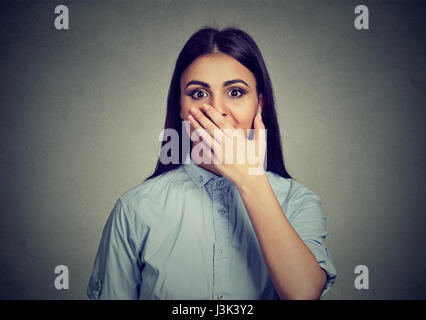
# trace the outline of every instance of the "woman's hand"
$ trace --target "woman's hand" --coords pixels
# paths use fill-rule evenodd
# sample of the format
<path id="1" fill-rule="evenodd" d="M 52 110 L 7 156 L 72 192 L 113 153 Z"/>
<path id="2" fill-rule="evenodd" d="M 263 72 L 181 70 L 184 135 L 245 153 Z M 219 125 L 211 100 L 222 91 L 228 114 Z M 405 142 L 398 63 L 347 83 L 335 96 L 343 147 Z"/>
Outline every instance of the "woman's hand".
<path id="1" fill-rule="evenodd" d="M 266 146 L 266 130 L 259 113 L 254 117 L 255 140 L 246 139 L 243 133 L 232 127 L 226 119 L 212 107 L 208 106 L 200 108 L 209 116 L 207 118 L 202 111 L 191 112 L 194 118 L 189 117 L 193 127 L 210 149 L 209 158 L 212 165 L 238 188 L 249 217 L 257 236 L 268 271 L 275 288 L 281 299 L 318 299 L 326 282 L 326 274 L 319 266 L 315 257 L 287 219 L 263 169 Z M 260 156 L 254 157 L 257 161 L 253 164 L 249 163 L 246 156 L 243 164 L 237 161 L 242 151 L 242 144 L 246 144 L 250 154 L 250 147 Z M 232 151 L 232 163 L 228 164 L 223 161 L 226 151 Z M 213 161 L 215 156 L 219 156 L 220 164 Z M 261 175 L 252 174 L 260 169 Z M 239 138 L 233 139 L 232 134 Z M 237 139 L 237 143 L 231 143 Z"/>
<path id="2" fill-rule="evenodd" d="M 259 111 L 255 116 L 254 121 L 254 140 L 247 139 L 242 130 L 234 128 L 216 109 L 204 103 L 200 111 L 197 107 L 190 110 L 192 114 L 188 117 L 195 130 L 210 150 L 207 155 L 210 162 L 220 173 L 238 187 L 244 185 L 255 183 L 257 177 L 265 174 L 264 168 L 264 164 L 266 153 L 266 130 Z"/>

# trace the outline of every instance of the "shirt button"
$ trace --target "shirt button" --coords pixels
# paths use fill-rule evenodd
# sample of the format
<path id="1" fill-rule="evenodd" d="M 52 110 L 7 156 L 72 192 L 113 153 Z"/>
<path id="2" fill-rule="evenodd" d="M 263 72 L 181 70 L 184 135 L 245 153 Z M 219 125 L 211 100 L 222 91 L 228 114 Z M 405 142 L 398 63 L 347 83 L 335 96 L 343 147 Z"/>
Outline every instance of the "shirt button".
<path id="1" fill-rule="evenodd" d="M 201 184 L 203 181 L 203 177 L 201 176 L 199 176 L 199 179 L 198 179 Z"/>
<path id="2" fill-rule="evenodd" d="M 216 297 L 220 300 L 223 300 L 224 297 L 222 295 L 218 295 L 218 297 Z"/>
<path id="3" fill-rule="evenodd" d="M 220 215 L 225 215 L 226 211 L 222 209 L 219 209 L 218 212 Z"/>

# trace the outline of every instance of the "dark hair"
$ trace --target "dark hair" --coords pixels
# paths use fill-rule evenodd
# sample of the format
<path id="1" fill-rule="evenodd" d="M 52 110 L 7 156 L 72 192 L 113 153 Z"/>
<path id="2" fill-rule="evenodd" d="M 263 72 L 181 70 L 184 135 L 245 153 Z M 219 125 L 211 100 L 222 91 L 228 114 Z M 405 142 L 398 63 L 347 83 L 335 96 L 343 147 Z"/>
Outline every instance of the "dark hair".
<path id="1" fill-rule="evenodd" d="M 271 81 L 262 56 L 258 47 L 252 38 L 244 31 L 235 27 L 228 27 L 220 31 L 216 28 L 210 27 L 204 27 L 193 34 L 186 43 L 180 53 L 177 59 L 175 68 L 169 89 L 167 103 L 167 110 L 164 129 L 175 129 L 179 134 L 179 158 L 182 159 L 182 134 L 187 134 L 182 128 L 182 120 L 180 117 L 180 80 L 183 73 L 190 64 L 196 59 L 201 56 L 219 52 L 229 55 L 236 59 L 253 73 L 256 80 L 256 87 L 258 96 L 262 92 L 263 100 L 262 119 L 267 130 L 267 162 L 266 171 L 271 171 L 285 178 L 291 178 L 285 167 L 281 144 L 280 131 L 276 114 L 272 86 Z M 177 168 L 182 165 L 181 161 L 177 164 L 170 163 L 165 165 L 158 159 L 157 165 L 153 174 L 146 179 L 145 181 Z M 169 142 L 163 141 L 162 146 Z"/>

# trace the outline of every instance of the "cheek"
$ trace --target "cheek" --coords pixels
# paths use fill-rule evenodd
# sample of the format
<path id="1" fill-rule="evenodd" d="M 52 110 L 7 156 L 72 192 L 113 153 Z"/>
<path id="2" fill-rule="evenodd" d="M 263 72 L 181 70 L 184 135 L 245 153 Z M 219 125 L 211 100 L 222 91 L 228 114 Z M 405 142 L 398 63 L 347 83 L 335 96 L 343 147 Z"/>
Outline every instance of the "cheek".
<path id="1" fill-rule="evenodd" d="M 250 110 L 245 109 L 243 110 L 237 110 L 234 112 L 234 116 L 238 123 L 238 128 L 245 129 L 250 129 L 252 126 L 253 119 L 255 114 L 254 115 L 254 111 L 250 109 Z"/>
<path id="2" fill-rule="evenodd" d="M 187 97 L 183 96 L 185 97 L 181 97 L 180 102 L 181 109 L 180 113 L 182 118 L 187 119 L 187 118 L 190 113 L 190 111 L 189 111 L 192 107 L 197 106 L 195 102 L 191 99 Z"/>
<path id="3" fill-rule="evenodd" d="M 193 105 L 188 104 L 187 100 L 185 103 L 185 99 L 181 99 L 181 103 L 180 114 L 181 119 L 187 123 L 187 127 L 185 124 L 185 130 L 186 130 L 188 135 L 191 136 L 194 129 L 189 121 L 188 116 L 190 113 L 190 111 L 189 111 L 192 106 Z M 189 133 L 188 131 L 189 129 Z"/>

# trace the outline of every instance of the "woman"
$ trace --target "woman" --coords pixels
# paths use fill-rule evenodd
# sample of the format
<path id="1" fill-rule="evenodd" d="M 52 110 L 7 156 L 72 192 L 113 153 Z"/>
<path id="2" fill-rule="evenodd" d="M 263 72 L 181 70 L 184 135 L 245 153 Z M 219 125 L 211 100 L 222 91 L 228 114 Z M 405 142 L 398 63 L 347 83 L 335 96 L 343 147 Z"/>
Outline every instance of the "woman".
<path id="1" fill-rule="evenodd" d="M 279 128 L 276 115 L 271 82 L 261 54 L 253 39 L 245 32 L 236 28 L 227 28 L 221 31 L 213 28 L 204 28 L 193 34 L 179 54 L 169 90 L 165 128 L 177 132 L 179 161 L 168 162 L 167 139 L 162 142 L 162 150 L 154 173 L 140 185 L 126 192 L 118 199 L 105 226 L 87 291 L 91 299 L 317 299 L 324 295 L 335 281 L 336 273 L 324 241 L 327 234 L 324 215 L 319 198 L 311 191 L 291 178 L 286 170 L 282 154 Z M 254 146 L 256 158 L 252 161 L 234 161 L 241 144 Z M 231 162 L 222 160 L 231 147 Z M 185 137 L 191 137 L 189 148 L 184 145 Z M 242 138 L 232 145 L 228 143 L 235 140 L 232 134 Z M 182 123 L 190 123 L 189 130 L 182 129 Z M 255 129 L 252 136 L 247 129 Z M 256 168 L 265 170 L 249 171 Z"/>

